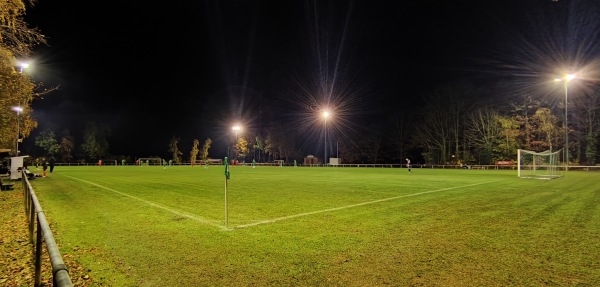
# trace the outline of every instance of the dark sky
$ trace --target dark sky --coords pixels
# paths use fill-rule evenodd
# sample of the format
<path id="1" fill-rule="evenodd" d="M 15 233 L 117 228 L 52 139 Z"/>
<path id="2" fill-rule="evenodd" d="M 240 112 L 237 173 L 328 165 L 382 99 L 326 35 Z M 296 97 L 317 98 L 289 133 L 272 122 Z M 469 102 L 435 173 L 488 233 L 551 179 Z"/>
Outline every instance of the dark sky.
<path id="1" fill-rule="evenodd" d="M 411 111 L 420 104 L 423 91 L 453 81 L 481 76 L 482 72 L 474 68 L 485 66 L 487 55 L 499 50 L 506 35 L 519 30 L 523 20 L 536 15 L 537 10 L 567 8 L 567 3 L 548 0 L 500 1 L 462 1 L 432 0 L 406 1 L 220 1 L 170 1 L 157 3 L 145 1 L 104 2 L 100 1 L 39 0 L 35 7 L 28 10 L 27 21 L 48 37 L 48 45 L 36 49 L 31 73 L 35 81 L 43 82 L 46 88 L 59 88 L 34 104 L 35 114 L 40 122 L 39 132 L 48 127 L 69 130 L 79 145 L 86 121 L 108 124 L 113 132 L 109 140 L 111 153 L 135 156 L 167 156 L 168 142 L 173 135 L 181 139 L 180 148 L 187 158 L 193 139 L 213 139 L 214 157 L 223 157 L 223 148 L 231 138 L 231 126 L 238 121 L 247 129 L 255 131 L 275 126 L 313 128 L 305 123 L 323 103 L 341 106 L 346 116 L 345 130 L 368 127 L 367 122 L 393 110 Z M 494 67 L 482 68 L 490 73 Z"/>

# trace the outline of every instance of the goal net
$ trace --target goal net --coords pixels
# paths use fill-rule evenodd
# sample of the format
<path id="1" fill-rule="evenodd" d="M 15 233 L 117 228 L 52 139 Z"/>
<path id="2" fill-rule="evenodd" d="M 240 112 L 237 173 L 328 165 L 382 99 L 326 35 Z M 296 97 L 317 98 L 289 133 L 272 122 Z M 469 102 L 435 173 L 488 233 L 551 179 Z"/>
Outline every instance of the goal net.
<path id="1" fill-rule="evenodd" d="M 159 166 L 163 164 L 161 158 L 139 158 L 138 161 L 140 166 L 147 166 L 151 165 L 152 166 L 156 165 Z"/>
<path id="2" fill-rule="evenodd" d="M 560 151 L 552 152 L 548 151 L 540 152 L 536 152 L 522 149 L 518 149 L 518 176 L 521 178 L 527 178 L 550 179 L 560 177 L 558 165 L 560 158 Z"/>

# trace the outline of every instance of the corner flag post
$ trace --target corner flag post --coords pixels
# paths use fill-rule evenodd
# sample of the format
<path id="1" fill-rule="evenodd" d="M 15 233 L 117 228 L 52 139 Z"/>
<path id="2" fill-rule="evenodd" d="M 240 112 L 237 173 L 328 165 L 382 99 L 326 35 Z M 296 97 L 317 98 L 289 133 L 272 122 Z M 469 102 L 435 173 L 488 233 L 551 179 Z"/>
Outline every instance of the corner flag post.
<path id="1" fill-rule="evenodd" d="M 228 225 L 228 200 L 227 196 L 228 192 L 228 181 L 230 178 L 230 174 L 228 164 L 228 157 L 226 157 L 224 158 L 225 166 L 225 173 L 224 171 L 225 179 L 225 193 L 224 197 L 225 203 L 225 226 L 227 229 Z"/>

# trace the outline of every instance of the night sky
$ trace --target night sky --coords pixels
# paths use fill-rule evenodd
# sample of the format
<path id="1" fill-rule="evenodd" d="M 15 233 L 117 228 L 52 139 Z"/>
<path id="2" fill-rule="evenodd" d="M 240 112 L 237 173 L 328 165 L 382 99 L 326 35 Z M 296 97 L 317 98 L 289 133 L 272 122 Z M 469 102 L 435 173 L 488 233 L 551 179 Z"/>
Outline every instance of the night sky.
<path id="1" fill-rule="evenodd" d="M 514 62 L 510 39 L 517 40 L 538 34 L 535 29 L 558 24 L 543 21 L 562 21 L 546 14 L 573 9 L 571 1 L 532 0 L 506 1 L 450 1 L 444 0 L 388 1 L 171 1 L 156 3 L 145 1 L 104 2 L 98 1 L 39 0 L 35 7 L 28 9 L 26 20 L 48 37 L 48 45 L 36 48 L 31 76 L 47 88 L 59 88 L 33 104 L 39 124 L 38 132 L 50 127 L 59 130 L 68 129 L 79 145 L 86 121 L 108 124 L 113 132 L 109 141 L 111 154 L 137 156 L 168 156 L 168 142 L 174 136 L 181 138 L 179 147 L 187 158 L 193 140 L 213 139 L 212 157 L 222 157 L 234 123 L 241 122 L 245 129 L 256 131 L 275 126 L 312 128 L 304 124 L 324 102 L 342 106 L 346 117 L 344 130 L 367 131 L 371 122 L 392 111 L 415 111 L 422 103 L 422 94 L 435 88 L 459 80 L 490 81 Z M 35 133 L 24 144 L 32 144 Z"/>

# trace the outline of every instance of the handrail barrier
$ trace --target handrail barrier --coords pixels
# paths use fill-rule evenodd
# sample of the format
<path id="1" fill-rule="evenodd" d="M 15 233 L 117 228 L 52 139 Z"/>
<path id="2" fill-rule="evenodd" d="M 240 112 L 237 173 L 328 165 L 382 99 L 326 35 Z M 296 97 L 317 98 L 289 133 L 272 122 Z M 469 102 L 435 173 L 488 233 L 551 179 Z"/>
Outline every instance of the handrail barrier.
<path id="1" fill-rule="evenodd" d="M 73 285 L 67 268 L 60 253 L 51 230 L 41 206 L 29 181 L 23 170 L 22 179 L 24 194 L 24 201 L 25 209 L 29 224 L 29 242 L 35 246 L 34 253 L 35 260 L 34 264 L 35 270 L 34 287 L 42 286 L 41 281 L 42 251 L 43 243 L 46 242 L 46 247 L 50 260 L 52 268 L 52 274 L 53 286 L 62 287 L 72 287 Z M 33 238 L 34 232 L 36 235 L 36 239 Z"/>

